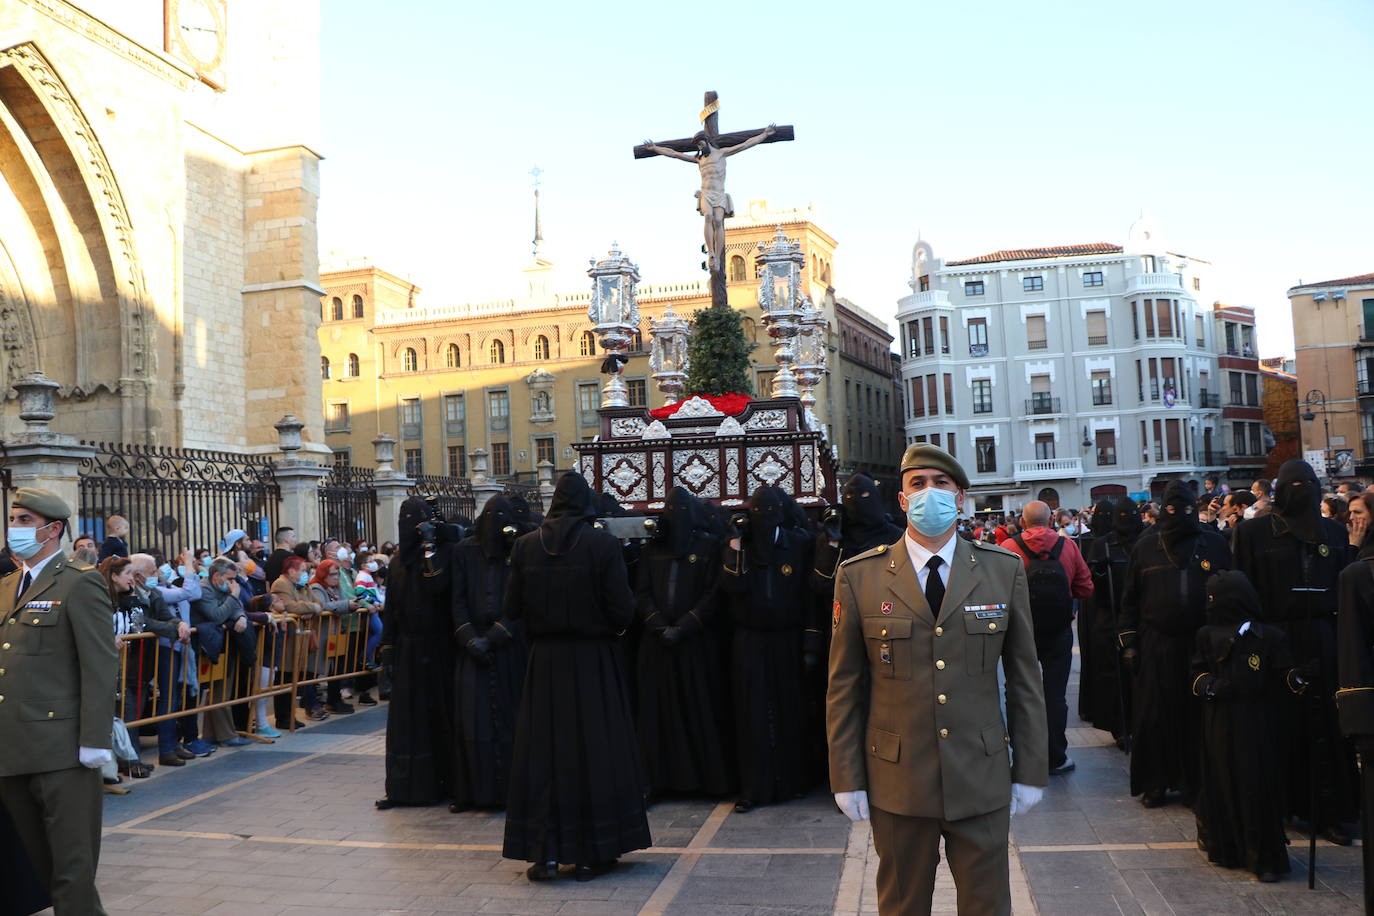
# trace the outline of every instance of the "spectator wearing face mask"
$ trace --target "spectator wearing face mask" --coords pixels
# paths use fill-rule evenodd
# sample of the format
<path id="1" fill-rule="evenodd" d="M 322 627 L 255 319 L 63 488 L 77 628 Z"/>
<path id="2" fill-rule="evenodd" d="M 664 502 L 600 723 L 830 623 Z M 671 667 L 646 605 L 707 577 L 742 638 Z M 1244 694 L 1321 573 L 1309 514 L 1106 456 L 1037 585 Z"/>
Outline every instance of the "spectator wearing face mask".
<path id="1" fill-rule="evenodd" d="M 192 604 L 192 621 L 196 627 L 199 652 L 213 663 L 225 652 L 230 652 L 230 681 L 237 681 L 238 670 L 246 662 L 251 664 L 251 657 L 244 659 L 254 635 L 238 596 L 244 590 L 238 578 L 239 571 L 234 563 L 223 557 L 217 557 L 210 566 L 207 588 L 203 589 L 201 598 Z M 226 707 L 204 712 L 204 737 L 211 742 L 227 746 L 240 746 L 248 743 L 247 739 L 240 737 L 234 727 L 233 716 Z M 207 700 L 211 703 L 226 700 L 227 684 L 212 684 Z"/>
<path id="2" fill-rule="evenodd" d="M 181 586 L 172 585 L 177 572 L 169 565 L 154 569 L 153 558 L 146 554 L 136 554 L 130 557 L 140 588 L 147 593 L 150 606 L 158 613 L 158 607 L 176 622 L 176 636 L 163 635 L 158 638 L 156 715 L 161 716 L 182 711 L 182 698 L 189 693 L 196 680 L 194 654 L 185 650 L 190 646 L 191 604 L 203 596 L 198 576 L 180 580 Z M 195 725 L 196 715 L 162 720 L 157 725 L 160 762 L 164 765 L 181 766 L 173 759 L 186 760 L 208 755 L 215 749 L 199 739 Z M 182 557 L 183 565 L 194 562 L 187 551 Z"/>
<path id="3" fill-rule="evenodd" d="M 313 618 L 324 610 L 310 593 L 308 586 L 311 576 L 305 560 L 294 556 L 285 560 L 280 577 L 271 584 L 270 595 L 279 596 L 285 613 L 296 618 L 301 625 L 309 627 Z M 315 720 L 322 720 L 328 718 L 329 713 L 319 699 L 317 686 L 312 683 L 300 687 L 300 701 L 308 717 Z M 288 701 L 282 701 L 277 708 L 279 728 L 289 724 L 290 705 Z M 318 649 L 318 639 L 312 631 L 306 665 Z M 306 671 L 307 677 L 313 677 L 313 672 Z"/>

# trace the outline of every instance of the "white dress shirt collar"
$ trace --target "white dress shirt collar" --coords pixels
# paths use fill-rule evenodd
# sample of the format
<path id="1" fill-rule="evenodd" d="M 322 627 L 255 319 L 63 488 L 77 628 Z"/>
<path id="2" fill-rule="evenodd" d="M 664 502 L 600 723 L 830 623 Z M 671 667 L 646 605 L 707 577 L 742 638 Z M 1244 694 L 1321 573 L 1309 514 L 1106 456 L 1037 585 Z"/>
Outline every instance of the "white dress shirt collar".
<path id="1" fill-rule="evenodd" d="M 932 552 L 912 539 L 908 530 L 903 539 L 914 570 L 916 571 L 920 585 L 924 589 L 928 572 L 926 565 L 932 556 L 939 556 L 943 562 L 941 568 L 941 581 L 947 583 L 949 572 L 952 566 L 958 538 L 957 534 L 952 534 L 938 551 Z"/>
<path id="2" fill-rule="evenodd" d="M 28 561 L 23 561 L 22 570 L 30 575 L 30 582 L 36 581 L 40 572 L 49 562 L 62 553 L 60 550 L 50 554 L 47 558 L 31 563 Z"/>

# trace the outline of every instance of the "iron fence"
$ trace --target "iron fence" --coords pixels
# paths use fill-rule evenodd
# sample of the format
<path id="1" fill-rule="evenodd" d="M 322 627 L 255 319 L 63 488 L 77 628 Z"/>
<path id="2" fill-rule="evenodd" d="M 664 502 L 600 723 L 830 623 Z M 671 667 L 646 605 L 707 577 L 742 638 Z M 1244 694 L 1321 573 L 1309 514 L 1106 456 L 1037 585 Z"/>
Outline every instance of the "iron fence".
<path id="1" fill-rule="evenodd" d="M 336 537 L 351 543 L 364 540 L 375 545 L 377 538 L 377 498 L 375 488 L 375 469 L 344 466 L 333 466 L 330 476 L 319 487 L 320 532 L 323 537 Z"/>
<path id="2" fill-rule="evenodd" d="M 533 511 L 542 513 L 544 511 L 542 495 L 538 484 L 525 484 L 514 482 L 506 482 L 504 493 L 508 498 L 517 496 L 522 497 Z"/>
<path id="3" fill-rule="evenodd" d="M 451 521 L 460 516 L 472 520 L 476 513 L 474 496 L 468 479 L 443 476 L 442 475 L 414 475 L 415 484 L 409 491 L 410 495 L 434 499 L 445 521 Z"/>
<path id="4" fill-rule="evenodd" d="M 96 454 L 82 461 L 79 470 L 79 531 L 102 541 L 108 516 L 124 516 L 130 525 L 130 550 L 157 552 L 170 559 L 185 547 L 219 549 L 221 539 L 229 530 L 242 529 L 250 536 L 268 540 L 277 523 L 280 495 L 271 459 L 266 456 L 116 443 L 85 443 L 96 447 Z"/>

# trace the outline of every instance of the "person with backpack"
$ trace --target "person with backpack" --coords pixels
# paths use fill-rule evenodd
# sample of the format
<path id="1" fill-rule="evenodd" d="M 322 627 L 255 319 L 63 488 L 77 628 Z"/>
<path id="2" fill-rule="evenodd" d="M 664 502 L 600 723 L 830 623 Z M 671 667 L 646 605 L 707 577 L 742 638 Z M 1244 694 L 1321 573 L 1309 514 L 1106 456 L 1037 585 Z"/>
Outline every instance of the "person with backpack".
<path id="1" fill-rule="evenodd" d="M 1021 556 L 1026 568 L 1036 649 L 1041 668 L 1048 726 L 1049 774 L 1054 775 L 1068 773 L 1076 767 L 1067 754 L 1067 686 L 1072 666 L 1074 599 L 1092 598 L 1094 588 L 1091 574 L 1075 542 L 1049 527 L 1052 511 L 1046 502 L 1036 500 L 1028 503 L 1022 511 L 1022 530 L 1002 543 L 1002 547 Z"/>

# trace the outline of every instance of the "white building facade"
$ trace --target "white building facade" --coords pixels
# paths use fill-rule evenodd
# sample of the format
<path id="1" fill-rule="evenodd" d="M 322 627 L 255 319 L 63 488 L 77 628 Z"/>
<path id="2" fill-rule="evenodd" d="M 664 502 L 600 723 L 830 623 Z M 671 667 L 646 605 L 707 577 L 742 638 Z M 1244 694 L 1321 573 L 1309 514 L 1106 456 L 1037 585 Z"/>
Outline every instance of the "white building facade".
<path id="1" fill-rule="evenodd" d="M 969 474 L 975 509 L 1015 511 L 1034 498 L 1055 506 L 1082 507 L 1103 496 L 1147 493 L 1157 498 L 1173 477 L 1198 481 L 1213 473 L 1224 479 L 1227 471 L 1213 314 L 1198 301 L 1210 285 L 1207 262 L 1166 251 L 1144 217 L 1133 226 L 1126 246 L 1108 243 L 1001 251 L 965 260 L 940 261 L 927 241 L 916 243 L 910 294 L 899 301 L 906 442 L 932 442 L 952 452 Z"/>

